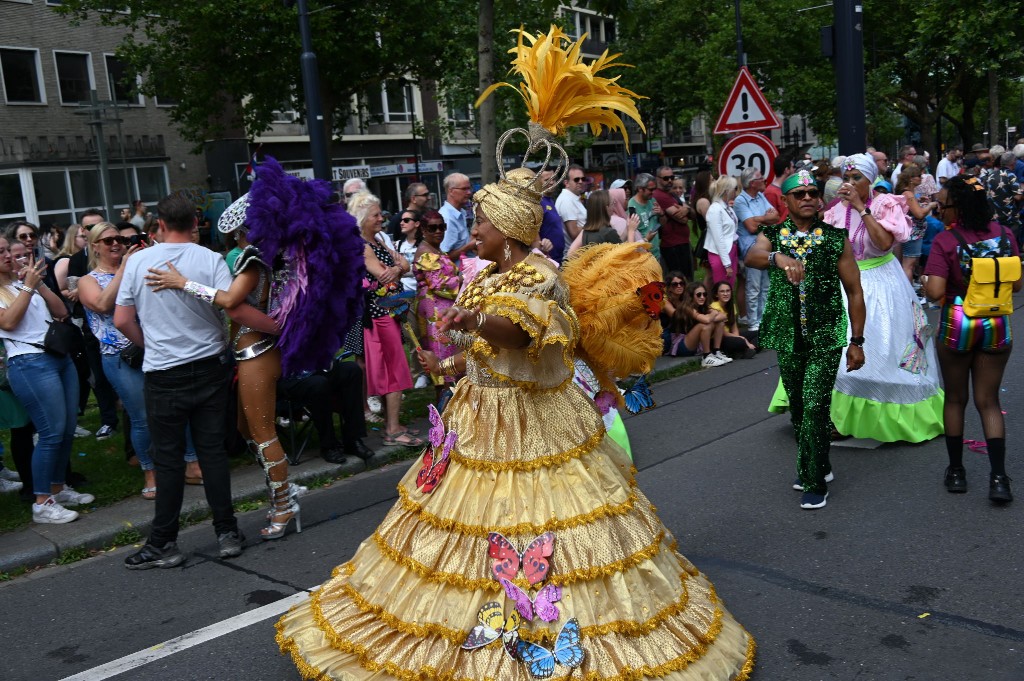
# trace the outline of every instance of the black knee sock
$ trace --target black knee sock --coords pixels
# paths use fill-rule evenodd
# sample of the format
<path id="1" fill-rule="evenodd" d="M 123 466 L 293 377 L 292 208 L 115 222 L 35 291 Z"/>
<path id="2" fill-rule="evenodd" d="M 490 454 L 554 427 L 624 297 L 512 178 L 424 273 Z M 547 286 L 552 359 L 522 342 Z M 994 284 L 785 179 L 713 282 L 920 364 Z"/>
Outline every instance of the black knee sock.
<path id="1" fill-rule="evenodd" d="M 987 447 L 989 455 L 991 470 L 991 475 L 1005 475 L 1005 438 L 991 438 L 986 440 Z"/>
<path id="2" fill-rule="evenodd" d="M 955 468 L 963 468 L 963 435 L 953 436 L 945 436 L 947 452 L 949 460 L 949 466 Z"/>

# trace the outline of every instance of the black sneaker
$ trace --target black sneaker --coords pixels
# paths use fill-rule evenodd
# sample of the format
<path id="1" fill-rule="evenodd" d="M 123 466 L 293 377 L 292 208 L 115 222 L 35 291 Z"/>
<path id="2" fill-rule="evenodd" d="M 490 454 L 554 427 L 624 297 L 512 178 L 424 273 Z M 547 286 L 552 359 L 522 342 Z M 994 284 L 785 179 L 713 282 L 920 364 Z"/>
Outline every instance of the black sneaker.
<path id="1" fill-rule="evenodd" d="M 231 531 L 218 535 L 219 553 L 220 558 L 228 558 L 240 556 L 243 551 L 243 543 L 245 539 L 241 531 Z"/>
<path id="2" fill-rule="evenodd" d="M 827 503 L 828 491 L 822 494 L 810 492 L 803 492 L 801 503 L 801 508 L 810 510 L 817 509 L 824 507 Z"/>
<path id="3" fill-rule="evenodd" d="M 162 548 L 158 548 L 148 543 L 144 545 L 142 549 L 126 558 L 125 563 L 126 568 L 133 570 L 141 570 L 155 568 L 174 568 L 186 562 L 186 556 L 178 548 L 175 542 L 169 542 Z"/>
<path id="4" fill-rule="evenodd" d="M 1007 475 L 993 475 L 990 479 L 990 484 L 989 499 L 994 502 L 1001 503 L 1008 503 L 1013 501 L 1013 497 L 1009 483 L 1011 480 Z"/>
<path id="5" fill-rule="evenodd" d="M 803 491 L 803 486 L 798 476 L 794 481 L 792 486 L 794 490 L 799 491 Z M 825 477 L 824 479 L 826 483 L 830 483 L 835 480 L 834 473 L 830 471 Z"/>
<path id="6" fill-rule="evenodd" d="M 103 425 L 96 431 L 95 436 L 96 440 L 103 440 L 108 439 L 114 435 L 116 428 L 110 425 Z"/>
<path id="7" fill-rule="evenodd" d="M 953 493 L 967 493 L 966 472 L 964 466 L 956 467 L 948 466 L 945 471 L 944 483 L 948 492 Z"/>

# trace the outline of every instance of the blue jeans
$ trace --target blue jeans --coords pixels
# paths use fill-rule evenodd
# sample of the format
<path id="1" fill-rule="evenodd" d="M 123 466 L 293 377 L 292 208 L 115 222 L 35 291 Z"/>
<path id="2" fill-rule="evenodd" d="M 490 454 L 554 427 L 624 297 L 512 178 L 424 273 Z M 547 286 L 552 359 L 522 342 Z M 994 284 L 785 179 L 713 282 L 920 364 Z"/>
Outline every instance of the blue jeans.
<path id="1" fill-rule="evenodd" d="M 141 370 L 132 368 L 123 362 L 118 354 L 102 354 L 102 370 L 119 397 L 129 417 L 131 426 L 130 435 L 132 444 L 142 470 L 151 470 L 155 467 L 150 453 L 151 440 L 147 420 L 144 393 L 144 376 Z"/>
<path id="2" fill-rule="evenodd" d="M 19 355 L 8 359 L 8 376 L 12 390 L 27 411 L 39 435 L 32 457 L 33 492 L 37 495 L 51 495 L 51 485 L 64 485 L 76 424 L 79 386 L 77 372 L 70 357 L 59 358 L 44 352 Z"/>
<path id="3" fill-rule="evenodd" d="M 761 270 L 748 267 L 746 271 L 746 281 L 745 288 L 747 315 L 748 324 L 752 326 L 759 325 L 764 312 L 769 284 L 769 273 L 767 269 Z"/>

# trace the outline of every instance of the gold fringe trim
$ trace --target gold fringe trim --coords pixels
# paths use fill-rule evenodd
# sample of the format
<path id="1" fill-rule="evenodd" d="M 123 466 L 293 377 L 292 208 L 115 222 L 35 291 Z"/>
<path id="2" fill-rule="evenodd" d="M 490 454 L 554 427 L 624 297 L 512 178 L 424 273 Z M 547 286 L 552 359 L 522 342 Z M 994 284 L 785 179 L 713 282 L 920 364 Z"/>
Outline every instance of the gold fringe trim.
<path id="1" fill-rule="evenodd" d="M 337 585 L 362 613 L 372 613 L 377 619 L 398 632 L 422 638 L 432 635 L 446 640 L 455 645 L 461 645 L 467 636 L 466 632 L 435 623 L 415 624 L 401 619 L 381 606 L 370 603 L 349 584 Z M 689 591 L 686 583 L 690 576 L 686 571 L 680 573 L 680 581 L 682 592 L 678 600 L 666 606 L 646 621 L 618 620 L 599 625 L 581 627 L 581 637 L 592 638 L 613 633 L 636 637 L 648 635 L 668 619 L 685 611 L 689 602 Z M 552 645 L 558 634 L 546 628 L 528 630 L 520 628 L 520 637 L 531 642 Z"/>
<path id="2" fill-rule="evenodd" d="M 632 511 L 639 498 L 635 479 L 631 479 L 628 484 L 631 490 L 626 499 L 618 504 L 607 504 L 600 506 L 589 512 L 568 518 L 550 520 L 542 524 L 537 524 L 525 522 L 514 525 L 500 526 L 472 525 L 463 523 L 451 518 L 442 518 L 427 511 L 409 497 L 409 491 L 402 485 L 398 484 L 399 502 L 404 510 L 416 516 L 418 520 L 437 529 L 473 537 L 485 538 L 492 532 L 497 532 L 506 536 L 521 535 L 535 536 L 550 531 L 559 531 L 591 524 L 602 518 L 624 515 Z"/>
<path id="3" fill-rule="evenodd" d="M 390 560 L 414 572 L 429 582 L 444 583 L 470 591 L 482 590 L 498 593 L 503 591 L 503 587 L 494 578 L 480 579 L 469 579 L 461 575 L 436 571 L 403 554 L 386 543 L 386 539 L 375 530 L 373 538 L 382 554 Z M 646 547 L 623 559 L 601 566 L 577 569 L 567 573 L 549 576 L 548 583 L 563 586 L 581 581 L 590 581 L 631 568 L 659 554 L 665 533 L 661 531 L 656 536 L 653 542 Z M 523 589 L 527 590 L 531 587 L 525 579 L 518 579 L 514 582 Z"/>
<path id="4" fill-rule="evenodd" d="M 748 642 L 745 662 L 739 673 L 734 677 L 733 681 L 747 681 L 754 670 L 757 645 L 755 640 L 744 628 L 744 632 L 747 634 Z"/>
<path id="5" fill-rule="evenodd" d="M 598 427 L 597 431 L 581 444 L 562 452 L 526 460 L 513 460 L 496 462 L 466 457 L 453 448 L 450 458 L 462 466 L 474 470 L 505 472 L 510 471 L 530 471 L 562 464 L 590 453 L 600 444 L 605 435 L 605 430 L 603 424 Z"/>
<path id="6" fill-rule="evenodd" d="M 367 648 L 347 640 L 340 636 L 323 614 L 319 604 L 319 592 L 310 598 L 310 608 L 314 621 L 327 638 L 333 649 L 356 656 L 358 663 L 365 669 L 372 672 L 384 672 L 402 681 L 474 681 L 470 679 L 458 679 L 451 671 L 441 672 L 432 667 L 425 666 L 417 670 L 404 669 L 391 662 L 381 663 L 371 658 Z M 652 667 L 645 665 L 638 668 L 625 667 L 616 676 L 604 677 L 594 670 L 579 677 L 587 681 L 640 681 L 646 677 L 660 677 L 682 669 L 704 656 L 723 628 L 724 611 L 716 606 L 711 625 L 695 647 L 676 658 Z M 284 637 L 282 624 L 279 620 L 275 638 L 282 653 L 290 653 L 295 664 L 303 678 L 319 681 L 329 679 L 327 674 L 309 664 L 302 658 L 294 639 Z M 745 681 L 753 667 L 754 641 L 749 635 L 745 663 L 734 681 Z M 573 676 L 556 677 L 552 681 L 569 681 Z M 712 585 L 711 590 L 712 603 L 716 601 Z"/>

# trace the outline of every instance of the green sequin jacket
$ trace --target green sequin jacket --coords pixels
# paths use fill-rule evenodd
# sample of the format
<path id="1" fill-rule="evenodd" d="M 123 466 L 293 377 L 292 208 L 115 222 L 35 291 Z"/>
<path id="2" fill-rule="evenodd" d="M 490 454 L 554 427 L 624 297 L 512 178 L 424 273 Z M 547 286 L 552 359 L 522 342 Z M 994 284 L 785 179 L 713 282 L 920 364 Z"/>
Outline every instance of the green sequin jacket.
<path id="1" fill-rule="evenodd" d="M 782 224 L 765 226 L 761 232 L 771 241 L 771 249 L 804 261 L 805 279 L 800 287 L 789 282 L 783 269 L 773 267 L 769 269 L 770 286 L 764 314 L 760 328 L 759 342 L 762 347 L 788 352 L 798 352 L 842 348 L 847 344 L 847 316 L 842 294 L 838 265 L 846 240 L 846 231 L 832 226 L 822 221 L 815 221 L 810 228 L 810 234 L 805 237 L 796 237 L 797 228 L 789 217 Z"/>

